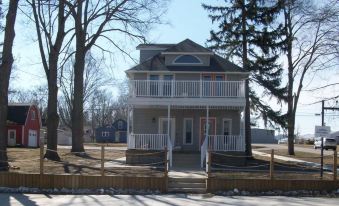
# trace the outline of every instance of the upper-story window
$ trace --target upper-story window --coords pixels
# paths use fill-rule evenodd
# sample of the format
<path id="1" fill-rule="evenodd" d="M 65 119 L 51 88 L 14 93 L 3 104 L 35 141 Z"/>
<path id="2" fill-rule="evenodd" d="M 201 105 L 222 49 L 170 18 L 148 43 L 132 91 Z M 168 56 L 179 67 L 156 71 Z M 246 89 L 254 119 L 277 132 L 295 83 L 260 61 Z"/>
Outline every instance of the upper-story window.
<path id="1" fill-rule="evenodd" d="M 123 129 L 123 122 L 122 121 L 118 121 L 118 129 L 121 130 Z"/>
<path id="2" fill-rule="evenodd" d="M 35 120 L 36 116 L 36 115 L 35 111 L 32 111 L 31 114 L 31 120 Z"/>
<path id="3" fill-rule="evenodd" d="M 191 55 L 181 55 L 174 59 L 173 63 L 176 64 L 202 64 L 202 62 L 198 57 Z"/>

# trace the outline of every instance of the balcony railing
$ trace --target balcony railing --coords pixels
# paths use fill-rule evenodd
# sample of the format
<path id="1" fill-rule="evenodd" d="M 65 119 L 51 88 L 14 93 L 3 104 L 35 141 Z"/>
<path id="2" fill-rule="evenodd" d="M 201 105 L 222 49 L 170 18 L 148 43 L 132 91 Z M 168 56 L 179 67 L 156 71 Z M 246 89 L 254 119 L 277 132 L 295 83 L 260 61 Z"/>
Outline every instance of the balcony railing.
<path id="1" fill-rule="evenodd" d="M 129 84 L 130 91 L 131 97 L 150 97 L 185 98 L 200 98 L 223 97 L 244 97 L 244 81 L 197 81 L 157 80 L 131 80 Z"/>
<path id="2" fill-rule="evenodd" d="M 164 150 L 165 146 L 170 147 L 168 144 L 171 142 L 167 140 L 169 139 L 169 138 L 167 134 L 130 134 L 128 137 L 128 148 L 131 149 L 150 150 Z"/>

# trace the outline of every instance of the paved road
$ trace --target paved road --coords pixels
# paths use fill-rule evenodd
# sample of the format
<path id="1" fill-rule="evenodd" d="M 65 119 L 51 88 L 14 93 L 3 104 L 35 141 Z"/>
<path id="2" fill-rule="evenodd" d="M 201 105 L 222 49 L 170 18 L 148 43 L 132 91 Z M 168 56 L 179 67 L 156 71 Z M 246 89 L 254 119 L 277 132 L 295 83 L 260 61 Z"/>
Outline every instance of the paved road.
<path id="1" fill-rule="evenodd" d="M 260 148 L 254 150 L 256 150 L 261 151 L 259 150 L 276 149 L 287 149 L 287 144 L 253 144 L 253 146 L 258 146 L 263 147 L 265 148 Z M 304 147 L 296 145 L 295 146 L 295 151 L 305 152 L 309 153 L 318 154 L 320 155 L 320 149 L 315 150 L 312 146 L 308 147 Z M 330 155 L 333 154 L 333 150 L 324 150 L 324 154 L 326 155 Z"/>
<path id="2" fill-rule="evenodd" d="M 183 194 L 171 195 L 148 195 L 144 196 L 138 195 L 116 195 L 112 196 L 104 195 L 54 195 L 32 194 L 0 194 L 0 206 L 19 206 L 23 205 L 28 206 L 33 206 L 46 205 L 51 206 L 80 205 L 88 206 L 97 205 L 112 205 L 116 206 L 121 205 L 145 206 L 152 205 L 156 206 L 171 205 L 200 206 L 213 205 L 211 206 L 221 205 L 252 206 L 256 205 L 265 206 L 269 206 L 273 205 L 278 206 L 298 206 L 302 205 L 323 206 L 321 205 L 331 206 L 338 205 L 339 198 L 322 198 L 302 197 L 298 198 L 279 196 L 257 197 L 246 197 L 242 196 L 228 197 L 204 195 L 187 195 Z"/>

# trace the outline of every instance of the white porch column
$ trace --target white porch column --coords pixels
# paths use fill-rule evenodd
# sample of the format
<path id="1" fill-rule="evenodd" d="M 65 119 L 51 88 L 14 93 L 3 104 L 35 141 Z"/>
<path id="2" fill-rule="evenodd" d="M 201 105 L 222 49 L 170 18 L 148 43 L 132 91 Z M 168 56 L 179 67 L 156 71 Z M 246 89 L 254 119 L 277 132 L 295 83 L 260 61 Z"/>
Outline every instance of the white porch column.
<path id="1" fill-rule="evenodd" d="M 168 109 L 167 120 L 168 121 L 167 128 L 167 134 L 169 137 L 172 144 L 172 140 L 170 136 L 170 109 L 171 111 L 170 105 L 168 105 Z"/>
<path id="2" fill-rule="evenodd" d="M 208 138 L 209 124 L 209 106 L 207 106 L 206 109 L 206 114 L 205 129 L 205 141 L 207 141 L 207 146 L 208 144 Z"/>

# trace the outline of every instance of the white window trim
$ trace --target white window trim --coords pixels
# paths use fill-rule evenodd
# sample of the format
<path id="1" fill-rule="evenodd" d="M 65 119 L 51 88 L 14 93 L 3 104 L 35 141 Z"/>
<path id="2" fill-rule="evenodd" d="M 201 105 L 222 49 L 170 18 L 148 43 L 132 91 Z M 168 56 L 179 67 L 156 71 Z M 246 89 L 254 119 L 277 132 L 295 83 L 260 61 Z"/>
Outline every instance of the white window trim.
<path id="1" fill-rule="evenodd" d="M 186 145 L 193 145 L 193 135 L 194 137 L 193 133 L 194 129 L 193 130 L 194 123 L 193 118 L 184 118 L 183 121 L 183 144 Z M 191 134 L 191 143 L 186 143 L 186 120 L 191 120 L 192 124 L 191 122 L 192 125 L 191 126 L 192 129 Z"/>
<path id="2" fill-rule="evenodd" d="M 224 123 L 225 121 L 229 121 L 230 129 L 229 127 L 230 131 L 229 129 L 229 135 L 232 135 L 232 119 L 230 118 L 223 118 L 222 123 L 222 135 L 224 135 L 224 128 L 225 130 L 224 125 L 225 127 Z"/>
<path id="3" fill-rule="evenodd" d="M 14 132 L 14 137 L 16 140 L 16 130 L 14 129 L 8 129 L 8 139 L 10 136 L 10 134 L 9 136 L 10 132 Z"/>
<path id="4" fill-rule="evenodd" d="M 203 61 L 198 57 L 196 55 L 188 54 L 183 54 L 178 56 L 172 61 L 173 66 L 174 65 L 203 65 Z M 183 56 L 187 56 L 186 55 L 192 56 L 196 58 L 201 62 L 198 63 L 176 63 L 177 59 Z"/>
<path id="5" fill-rule="evenodd" d="M 111 132 L 106 131 L 102 131 L 102 132 L 101 136 L 104 137 L 109 137 L 109 133 Z"/>

